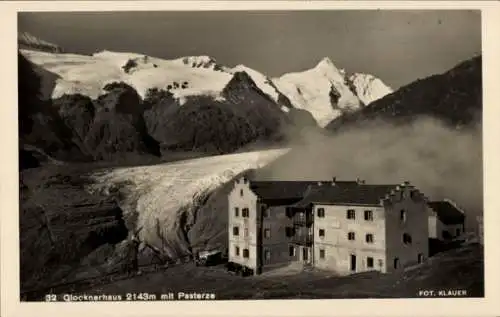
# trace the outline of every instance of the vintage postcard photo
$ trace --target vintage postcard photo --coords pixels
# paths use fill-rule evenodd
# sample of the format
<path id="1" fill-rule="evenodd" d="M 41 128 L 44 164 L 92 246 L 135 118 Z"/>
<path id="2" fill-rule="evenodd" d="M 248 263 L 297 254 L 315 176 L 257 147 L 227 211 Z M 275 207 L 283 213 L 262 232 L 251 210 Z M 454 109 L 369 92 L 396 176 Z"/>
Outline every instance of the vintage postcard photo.
<path id="1" fill-rule="evenodd" d="M 13 68 L 17 73 L 17 163 L 14 202 L 17 224 L 15 241 L 18 285 L 7 290 L 19 305 L 112 302 L 153 302 L 164 310 L 177 303 L 221 305 L 228 302 L 283 303 L 317 300 L 414 299 L 485 300 L 486 271 L 483 217 L 489 207 L 485 201 L 484 111 L 487 107 L 484 95 L 485 9 L 480 7 L 414 8 L 342 7 L 284 3 L 269 7 L 255 3 L 253 8 L 227 10 L 214 2 L 211 10 L 176 9 L 164 3 L 149 9 L 121 9 L 96 3 L 74 10 L 58 8 L 57 2 L 46 2 L 50 9 L 41 4 L 21 5 L 15 13 Z"/>

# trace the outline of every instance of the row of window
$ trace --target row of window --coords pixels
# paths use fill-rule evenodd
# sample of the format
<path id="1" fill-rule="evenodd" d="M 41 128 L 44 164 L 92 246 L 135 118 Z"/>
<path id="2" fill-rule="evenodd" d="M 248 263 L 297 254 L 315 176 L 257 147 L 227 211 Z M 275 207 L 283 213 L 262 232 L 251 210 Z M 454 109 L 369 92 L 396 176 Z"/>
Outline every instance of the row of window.
<path id="1" fill-rule="evenodd" d="M 412 245 L 412 236 L 407 233 L 403 233 L 402 238 L 403 243 L 407 245 Z M 368 232 L 365 236 L 365 242 L 370 244 L 374 243 L 374 234 Z M 287 237 L 292 237 L 296 233 L 294 228 L 287 227 L 285 231 Z M 356 241 L 356 233 L 351 231 L 352 232 L 348 232 L 347 237 L 349 241 Z M 264 238 L 269 239 L 271 236 L 271 232 L 270 228 L 265 228 L 263 231 Z M 233 236 L 239 236 L 239 226 L 233 226 Z M 325 229 L 319 229 L 318 232 L 320 238 L 324 238 L 326 235 Z M 248 228 L 244 228 L 244 237 L 248 237 L 249 233 Z"/>
<path id="2" fill-rule="evenodd" d="M 249 218 L 250 214 L 250 212 L 248 208 L 243 208 L 241 211 L 241 216 L 245 218 Z M 261 206 L 261 208 L 262 214 L 264 218 L 268 218 L 269 216 L 269 210 L 265 207 L 267 206 Z M 239 217 L 239 211 L 240 211 L 239 207 L 235 207 L 234 210 L 234 215 L 235 217 Z"/>
<path id="3" fill-rule="evenodd" d="M 271 232 L 270 228 L 266 228 L 263 230 L 263 234 L 264 238 L 270 238 L 271 234 Z M 239 226 L 233 226 L 233 236 L 239 236 Z M 248 228 L 244 228 L 244 237 L 248 237 L 249 236 L 249 232 Z"/>
<path id="4" fill-rule="evenodd" d="M 374 241 L 374 235 L 370 233 L 369 233 L 365 235 L 365 242 L 368 243 L 373 243 Z M 356 237 L 355 232 L 348 232 L 347 236 L 348 240 L 352 241 L 356 240 Z M 325 229 L 319 229 L 319 236 L 320 238 L 324 238 L 325 236 Z"/>
<path id="5" fill-rule="evenodd" d="M 244 218 L 249 218 L 250 213 L 248 208 L 243 208 L 241 211 L 241 216 Z M 235 217 L 239 217 L 239 208 L 237 207 L 234 208 L 234 213 Z"/>
<path id="6" fill-rule="evenodd" d="M 249 249 L 244 248 L 242 254 L 243 258 L 248 258 L 250 257 L 250 253 Z M 235 246 L 235 256 L 240 256 L 240 248 L 237 246 Z"/>
<path id="7" fill-rule="evenodd" d="M 374 219 L 372 210 L 364 210 L 364 220 L 367 221 L 373 221 Z M 348 209 L 346 213 L 346 218 L 351 220 L 355 220 L 356 218 L 356 211 L 353 209 Z M 325 216 L 325 212 L 324 208 L 318 208 L 317 210 L 317 214 L 318 218 L 324 218 Z"/>
<path id="8" fill-rule="evenodd" d="M 246 248 L 242 250 L 242 257 L 245 258 L 250 258 L 250 250 Z M 270 250 L 266 249 L 265 249 L 263 253 L 264 255 L 264 259 L 266 260 L 270 260 L 271 254 Z M 240 250 L 239 246 L 235 246 L 234 251 L 235 256 L 240 256 Z"/>

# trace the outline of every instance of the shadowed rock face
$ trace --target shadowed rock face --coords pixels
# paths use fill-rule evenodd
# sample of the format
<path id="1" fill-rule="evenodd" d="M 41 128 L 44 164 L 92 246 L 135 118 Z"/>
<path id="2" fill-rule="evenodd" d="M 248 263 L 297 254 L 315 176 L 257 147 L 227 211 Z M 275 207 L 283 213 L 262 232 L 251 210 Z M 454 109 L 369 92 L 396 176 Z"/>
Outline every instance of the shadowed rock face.
<path id="1" fill-rule="evenodd" d="M 19 139 L 20 145 L 27 144 L 40 148 L 48 155 L 63 160 L 75 158 L 80 159 L 84 156 L 80 149 L 72 141 L 72 131 L 66 126 L 61 118 L 49 101 L 41 100 L 41 93 L 40 95 L 41 83 L 40 78 L 34 70 L 31 63 L 18 53 L 18 101 Z"/>
<path id="2" fill-rule="evenodd" d="M 64 51 L 61 47 L 57 45 L 37 38 L 31 34 L 24 32 L 18 32 L 18 49 L 29 49 L 42 51 L 46 52 L 57 53 L 64 53 Z"/>
<path id="3" fill-rule="evenodd" d="M 451 126 L 458 127 L 473 125 L 481 122 L 482 104 L 482 58 L 479 56 L 462 63 L 450 70 L 440 75 L 436 75 L 416 81 L 374 102 L 357 112 L 337 118 L 328 125 L 326 129 L 339 130 L 354 125 L 362 125 L 365 121 L 379 120 L 397 123 L 406 123 L 412 121 L 421 116 L 426 116 L 438 119 Z"/>
<path id="4" fill-rule="evenodd" d="M 93 149 L 92 154 L 95 160 L 110 159 L 116 155 L 120 155 L 124 153 L 136 153 L 156 156 L 160 156 L 160 151 L 158 142 L 151 137 L 147 131 L 143 116 L 143 111 L 141 99 L 133 88 L 129 87 L 118 87 L 110 89 L 107 94 L 100 96 L 96 103 L 97 111 L 92 125 L 85 140 L 85 144 L 88 149 Z"/>
<path id="5" fill-rule="evenodd" d="M 68 276 L 80 266 L 80 261 L 99 248 L 104 245 L 114 245 L 126 239 L 128 233 L 122 211 L 113 198 L 88 194 L 82 188 L 86 182 L 85 177 L 81 176 L 78 170 L 66 170 L 61 167 L 49 169 L 42 168 L 27 170 L 20 175 L 23 185 L 21 190 L 20 205 L 20 241 L 21 291 L 62 282 L 62 278 Z"/>

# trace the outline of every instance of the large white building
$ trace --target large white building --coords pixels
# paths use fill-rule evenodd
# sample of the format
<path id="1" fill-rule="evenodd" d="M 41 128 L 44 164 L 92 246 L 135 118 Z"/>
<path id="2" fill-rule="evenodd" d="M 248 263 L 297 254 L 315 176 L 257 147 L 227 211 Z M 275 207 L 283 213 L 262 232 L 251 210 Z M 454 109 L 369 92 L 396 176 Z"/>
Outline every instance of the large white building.
<path id="1" fill-rule="evenodd" d="M 291 182 L 283 181 L 251 182 L 243 178 L 236 182 L 229 196 L 229 261 L 257 274 L 294 261 L 298 261 L 304 264 L 345 274 L 374 270 L 389 272 L 424 261 L 428 256 L 428 209 L 426 199 L 420 191 L 408 183 L 388 185 L 368 185 L 361 181 L 343 182 L 332 181 L 310 182 Z"/>

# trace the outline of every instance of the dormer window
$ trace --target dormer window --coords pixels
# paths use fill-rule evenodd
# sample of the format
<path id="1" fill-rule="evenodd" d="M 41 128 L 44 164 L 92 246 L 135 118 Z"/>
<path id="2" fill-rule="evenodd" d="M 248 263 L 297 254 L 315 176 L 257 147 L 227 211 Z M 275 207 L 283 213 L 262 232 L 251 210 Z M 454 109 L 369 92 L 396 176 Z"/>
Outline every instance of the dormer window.
<path id="1" fill-rule="evenodd" d="M 240 196 L 242 197 L 244 193 L 242 188 L 241 190 L 240 188 Z"/>

